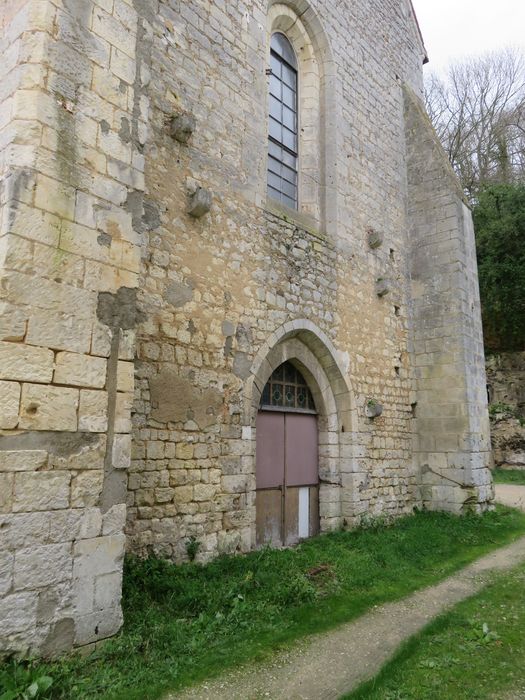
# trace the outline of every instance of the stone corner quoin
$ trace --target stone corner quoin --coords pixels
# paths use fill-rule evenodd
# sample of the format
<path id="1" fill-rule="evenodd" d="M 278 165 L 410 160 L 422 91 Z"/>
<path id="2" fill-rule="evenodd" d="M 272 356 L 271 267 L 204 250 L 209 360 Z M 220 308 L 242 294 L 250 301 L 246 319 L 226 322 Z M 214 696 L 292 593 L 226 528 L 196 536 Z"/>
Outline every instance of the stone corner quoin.
<path id="1" fill-rule="evenodd" d="M 185 562 L 193 538 L 200 562 L 222 553 L 248 552 L 264 541 L 293 541 L 316 532 L 357 525 L 363 516 L 402 515 L 419 506 L 459 513 L 488 509 L 493 497 L 478 284 L 471 216 L 421 105 L 424 48 L 408 1 L 387 0 L 369 16 L 357 4 L 317 0 L 263 5 L 244 0 L 238 5 L 157 0 L 89 0 L 65 5 L 47 0 L 14 0 L 0 12 L 0 652 L 22 651 L 51 656 L 110 637 L 120 629 L 122 568 L 125 551 Z M 283 446 L 291 459 L 313 465 L 313 483 L 285 482 L 284 521 L 277 515 L 262 472 L 274 443 L 259 425 L 261 403 L 269 401 L 268 382 L 309 405 L 309 411 L 274 411 L 290 424 L 315 426 L 301 459 L 294 443 Z M 289 169 L 267 174 L 274 161 L 268 160 L 269 93 L 278 86 L 282 122 L 296 134 L 297 208 L 274 197 Z M 270 73 L 270 40 L 274 33 L 284 33 L 296 59 L 297 98 Z"/>

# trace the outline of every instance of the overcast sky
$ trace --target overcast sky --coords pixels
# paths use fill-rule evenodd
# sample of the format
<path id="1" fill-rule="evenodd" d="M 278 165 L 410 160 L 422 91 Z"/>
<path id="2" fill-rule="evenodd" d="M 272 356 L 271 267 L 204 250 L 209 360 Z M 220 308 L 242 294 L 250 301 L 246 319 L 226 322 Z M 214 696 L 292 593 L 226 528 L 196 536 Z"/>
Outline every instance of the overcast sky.
<path id="1" fill-rule="evenodd" d="M 519 47 L 525 51 L 525 0 L 413 0 L 414 5 L 430 60 L 429 68 L 440 71 L 452 60 L 510 46 Z"/>

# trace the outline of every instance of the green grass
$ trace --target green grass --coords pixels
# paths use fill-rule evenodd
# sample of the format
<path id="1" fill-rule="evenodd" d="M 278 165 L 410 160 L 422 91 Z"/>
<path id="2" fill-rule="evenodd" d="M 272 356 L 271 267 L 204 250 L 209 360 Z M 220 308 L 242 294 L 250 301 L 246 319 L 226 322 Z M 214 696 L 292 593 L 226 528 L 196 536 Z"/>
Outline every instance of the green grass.
<path id="1" fill-rule="evenodd" d="M 479 594 L 458 605 L 449 613 L 439 618 L 403 646 L 394 659 L 385 666 L 377 677 L 347 696 L 345 700 L 475 700 L 511 697 L 525 697 L 525 595 L 525 565 L 499 577 Z"/>
<path id="2" fill-rule="evenodd" d="M 492 472 L 493 478 L 495 483 L 508 484 L 525 485 L 525 470 L 512 470 L 496 469 Z"/>
<path id="3" fill-rule="evenodd" d="M 160 697 L 164 690 L 177 689 L 247 661 L 262 658 L 278 646 L 313 632 L 322 631 L 358 616 L 373 605 L 403 597 L 414 590 L 436 582 L 490 550 L 507 543 L 525 532 L 525 514 L 501 507 L 485 515 L 459 518 L 441 513 L 421 513 L 403 518 L 390 526 L 378 523 L 367 529 L 320 536 L 289 550 L 263 550 L 244 557 L 223 557 L 207 565 L 186 564 L 178 567 L 158 560 L 127 560 L 123 597 L 125 621 L 123 632 L 89 657 L 74 656 L 58 662 L 34 664 L 29 669 L 30 678 L 52 676 L 53 687 L 37 696 L 57 699 L 147 700 Z M 20 673 L 20 667 L 11 662 L 0 668 L 0 693 L 11 684 L 15 670 Z"/>

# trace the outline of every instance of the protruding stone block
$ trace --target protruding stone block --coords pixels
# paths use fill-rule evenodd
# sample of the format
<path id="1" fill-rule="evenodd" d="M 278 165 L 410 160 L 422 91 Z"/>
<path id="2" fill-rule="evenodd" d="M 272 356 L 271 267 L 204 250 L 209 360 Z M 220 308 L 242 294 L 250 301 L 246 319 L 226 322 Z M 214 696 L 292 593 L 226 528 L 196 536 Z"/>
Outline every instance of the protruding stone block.
<path id="1" fill-rule="evenodd" d="M 383 411 L 383 405 L 377 401 L 373 399 L 369 399 L 366 404 L 365 409 L 365 413 L 367 417 L 373 419 L 378 417 L 382 415 Z"/>
<path id="2" fill-rule="evenodd" d="M 188 209 L 188 214 L 195 218 L 200 218 L 210 211 L 212 204 L 212 193 L 207 189 L 199 187 L 191 197 Z"/>
<path id="3" fill-rule="evenodd" d="M 192 115 L 184 114 L 173 116 L 170 126 L 170 135 L 181 144 L 187 144 L 195 129 L 196 125 L 196 119 Z"/>
<path id="4" fill-rule="evenodd" d="M 386 296 L 390 292 L 391 288 L 390 280 L 382 278 L 376 279 L 375 289 L 377 296 L 380 297 Z"/>
<path id="5" fill-rule="evenodd" d="M 369 246 L 372 250 L 378 248 L 382 245 L 384 241 L 384 237 L 382 233 L 377 231 L 372 228 L 367 228 L 367 241 Z"/>

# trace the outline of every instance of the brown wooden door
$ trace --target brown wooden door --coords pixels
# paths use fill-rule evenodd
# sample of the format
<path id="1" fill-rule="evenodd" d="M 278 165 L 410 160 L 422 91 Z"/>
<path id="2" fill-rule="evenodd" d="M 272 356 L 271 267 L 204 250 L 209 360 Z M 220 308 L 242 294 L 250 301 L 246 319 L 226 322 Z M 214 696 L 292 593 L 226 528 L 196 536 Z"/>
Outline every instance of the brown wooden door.
<path id="1" fill-rule="evenodd" d="M 257 543 L 277 546 L 296 543 L 300 540 L 317 534 L 319 530 L 318 446 L 317 416 L 310 414 L 270 411 L 259 411 L 257 421 L 256 485 L 257 533 Z"/>

